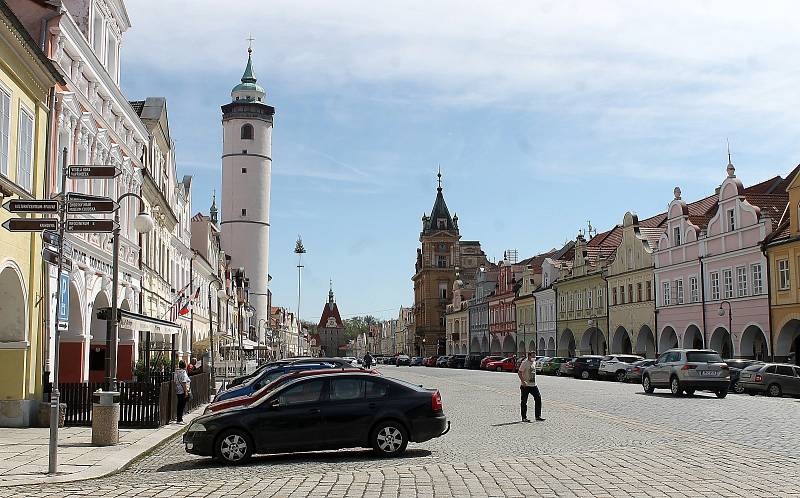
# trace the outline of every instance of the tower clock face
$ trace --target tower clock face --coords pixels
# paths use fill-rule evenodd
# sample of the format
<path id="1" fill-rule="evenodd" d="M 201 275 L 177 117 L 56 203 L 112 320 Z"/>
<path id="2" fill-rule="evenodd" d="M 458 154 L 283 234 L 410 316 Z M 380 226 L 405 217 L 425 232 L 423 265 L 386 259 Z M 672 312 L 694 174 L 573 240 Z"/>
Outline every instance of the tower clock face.
<path id="1" fill-rule="evenodd" d="M 329 317 L 326 324 L 326 328 L 335 328 L 338 326 L 334 317 Z"/>

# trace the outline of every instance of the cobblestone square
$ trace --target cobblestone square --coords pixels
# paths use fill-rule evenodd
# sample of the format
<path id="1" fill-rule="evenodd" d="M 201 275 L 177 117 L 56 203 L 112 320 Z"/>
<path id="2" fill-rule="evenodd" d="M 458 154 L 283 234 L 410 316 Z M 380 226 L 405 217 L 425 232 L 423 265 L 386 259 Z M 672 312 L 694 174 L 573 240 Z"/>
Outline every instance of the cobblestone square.
<path id="1" fill-rule="evenodd" d="M 667 395 L 644 395 L 639 385 L 538 376 L 544 402 L 545 423 L 520 424 L 517 380 L 514 374 L 414 367 L 381 367 L 385 375 L 440 389 L 453 428 L 447 436 L 426 443 L 410 445 L 406 456 L 391 460 L 375 459 L 368 449 L 286 455 L 255 456 L 247 466 L 231 467 L 186 454 L 176 438 L 120 473 L 103 479 L 67 484 L 4 489 L 2 495 L 31 497 L 96 496 L 364 496 L 505 496 L 628 497 L 728 496 L 735 497 L 800 496 L 800 434 L 796 429 L 797 400 L 732 395 L 720 400 L 709 394 L 678 398 Z"/>

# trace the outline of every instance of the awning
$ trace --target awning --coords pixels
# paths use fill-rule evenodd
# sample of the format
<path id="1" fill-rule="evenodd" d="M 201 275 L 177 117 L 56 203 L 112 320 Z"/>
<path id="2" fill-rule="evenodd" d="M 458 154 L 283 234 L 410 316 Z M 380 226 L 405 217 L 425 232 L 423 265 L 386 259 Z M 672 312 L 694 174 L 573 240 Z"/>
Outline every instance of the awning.
<path id="1" fill-rule="evenodd" d="M 251 340 L 247 339 L 243 339 L 242 345 L 244 349 L 254 349 L 254 348 L 259 345 L 255 342 Z"/>
<path id="2" fill-rule="evenodd" d="M 125 329 L 170 335 L 179 334 L 182 330 L 180 326 L 170 321 L 155 318 L 125 310 L 118 309 L 119 327 Z M 107 320 L 110 315 L 110 307 L 105 307 L 98 310 L 97 314 L 98 318 Z"/>

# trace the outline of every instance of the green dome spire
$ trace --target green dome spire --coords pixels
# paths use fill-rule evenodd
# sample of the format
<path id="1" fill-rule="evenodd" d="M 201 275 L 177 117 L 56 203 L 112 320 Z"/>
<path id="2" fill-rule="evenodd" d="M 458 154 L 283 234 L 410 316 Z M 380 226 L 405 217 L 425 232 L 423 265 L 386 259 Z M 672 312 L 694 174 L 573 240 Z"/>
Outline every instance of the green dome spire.
<path id="1" fill-rule="evenodd" d="M 235 86 L 232 90 L 231 95 L 233 100 L 259 101 L 263 101 L 266 93 L 263 87 L 257 84 L 257 79 L 253 71 L 252 54 L 252 48 L 248 47 L 248 58 L 245 70 L 241 79 L 241 83 Z"/>

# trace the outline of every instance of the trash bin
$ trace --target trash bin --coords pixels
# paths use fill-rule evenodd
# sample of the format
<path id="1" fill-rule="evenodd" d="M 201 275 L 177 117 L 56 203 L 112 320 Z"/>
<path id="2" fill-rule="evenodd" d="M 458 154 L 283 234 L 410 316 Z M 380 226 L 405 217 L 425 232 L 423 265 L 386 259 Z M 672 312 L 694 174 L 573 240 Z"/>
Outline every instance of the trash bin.
<path id="1" fill-rule="evenodd" d="M 116 445 L 119 440 L 119 433 L 118 429 L 120 413 L 119 392 L 98 390 L 93 393 L 92 422 L 92 444 L 96 446 L 105 446 Z"/>

